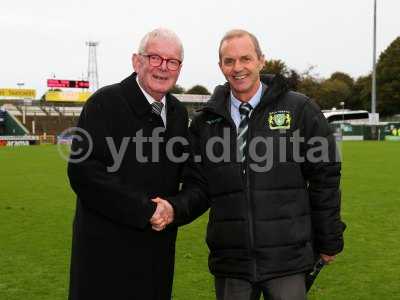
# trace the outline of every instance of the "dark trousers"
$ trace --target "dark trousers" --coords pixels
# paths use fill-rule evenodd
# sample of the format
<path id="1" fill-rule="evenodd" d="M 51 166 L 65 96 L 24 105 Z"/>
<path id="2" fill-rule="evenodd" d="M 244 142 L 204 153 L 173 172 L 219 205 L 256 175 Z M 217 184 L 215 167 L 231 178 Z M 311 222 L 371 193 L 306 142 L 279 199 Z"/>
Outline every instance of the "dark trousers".
<path id="1" fill-rule="evenodd" d="M 216 296 L 217 300 L 259 300 L 262 292 L 265 300 L 306 300 L 305 274 L 296 274 L 293 275 L 277 278 L 253 284 L 245 280 L 230 278 L 220 278 L 216 277 L 215 280 Z"/>

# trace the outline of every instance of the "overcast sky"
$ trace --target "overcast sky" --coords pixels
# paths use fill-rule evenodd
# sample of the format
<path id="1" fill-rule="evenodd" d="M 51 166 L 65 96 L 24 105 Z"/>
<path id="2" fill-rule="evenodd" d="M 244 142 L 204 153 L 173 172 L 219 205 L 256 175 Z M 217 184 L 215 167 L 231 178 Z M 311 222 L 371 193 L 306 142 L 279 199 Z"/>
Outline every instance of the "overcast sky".
<path id="1" fill-rule="evenodd" d="M 240 1 L 216 0 L 185 1 L 179 0 L 157 1 L 124 1 L 120 0 L 106 1 L 72 0 L 66 1 L 42 0 L 0 1 L 0 88 L 15 87 L 17 82 L 24 82 L 26 88 L 36 88 L 38 97 L 46 90 L 46 80 L 54 74 L 58 79 L 80 79 L 87 74 L 88 50 L 84 41 L 91 40 L 99 41 L 98 54 L 98 67 L 100 86 L 118 82 L 132 73 L 131 54 L 136 51 L 141 37 L 147 32 L 157 27 L 166 27 L 175 31 L 183 41 L 185 52 L 185 61 L 178 83 L 187 89 L 195 84 L 203 84 L 210 90 L 224 80 L 217 65 L 218 60 L 217 49 L 219 41 L 226 31 L 233 28 L 243 28 L 257 35 L 266 58 L 281 59 L 290 67 L 300 72 L 312 65 L 316 66 L 315 73 L 327 78 L 333 71 L 341 70 L 355 77 L 369 73 L 372 65 L 373 0 L 258 0 L 244 0 Z M 378 56 L 400 33 L 400 0 L 378 0 L 378 32 L 377 44 Z"/>

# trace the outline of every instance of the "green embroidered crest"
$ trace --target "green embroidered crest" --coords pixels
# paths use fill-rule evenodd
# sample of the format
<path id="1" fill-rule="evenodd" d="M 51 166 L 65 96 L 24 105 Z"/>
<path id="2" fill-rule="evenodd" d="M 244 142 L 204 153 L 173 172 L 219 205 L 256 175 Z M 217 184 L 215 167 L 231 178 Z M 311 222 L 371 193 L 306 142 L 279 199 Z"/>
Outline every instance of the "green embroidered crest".
<path id="1" fill-rule="evenodd" d="M 273 112 L 269 113 L 268 123 L 271 130 L 284 129 L 289 129 L 291 125 L 291 113 L 288 111 L 277 111 Z"/>

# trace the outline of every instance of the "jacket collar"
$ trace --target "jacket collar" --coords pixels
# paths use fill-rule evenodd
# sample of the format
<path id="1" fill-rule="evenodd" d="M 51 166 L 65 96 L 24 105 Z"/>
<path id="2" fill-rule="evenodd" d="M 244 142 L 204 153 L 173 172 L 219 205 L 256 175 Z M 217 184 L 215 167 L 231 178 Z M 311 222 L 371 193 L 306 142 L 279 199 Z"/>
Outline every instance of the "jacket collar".
<path id="1" fill-rule="evenodd" d="M 140 116 L 146 115 L 151 113 L 152 109 L 151 105 L 150 105 L 136 81 L 137 73 L 135 72 L 128 77 L 121 81 L 120 83 L 124 96 L 128 103 L 130 107 L 134 112 Z M 168 121 L 173 117 L 172 115 L 175 111 L 175 106 L 176 104 L 171 97 L 170 93 L 166 93 L 167 111 L 167 127 L 168 125 Z"/>
<path id="2" fill-rule="evenodd" d="M 259 105 L 257 107 L 263 108 L 270 103 L 274 102 L 279 101 L 280 96 L 288 91 L 288 87 L 285 78 L 281 75 L 274 75 L 269 74 L 265 75 L 261 75 L 260 79 L 263 83 L 267 85 L 267 89 L 263 94 L 260 101 Z M 216 87 L 214 91 L 206 105 L 202 110 L 212 112 L 220 115 L 226 118 L 230 118 L 229 108 L 230 102 L 229 103 L 230 87 L 227 81 L 224 85 L 220 85 Z"/>

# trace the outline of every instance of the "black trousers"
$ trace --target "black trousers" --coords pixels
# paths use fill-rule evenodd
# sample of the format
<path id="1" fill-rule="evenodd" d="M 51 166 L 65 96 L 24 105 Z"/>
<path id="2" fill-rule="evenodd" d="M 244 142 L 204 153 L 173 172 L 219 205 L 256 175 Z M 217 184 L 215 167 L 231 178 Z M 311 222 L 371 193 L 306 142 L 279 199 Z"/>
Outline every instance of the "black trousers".
<path id="1" fill-rule="evenodd" d="M 253 284 L 245 280 L 230 278 L 222 278 L 216 277 L 215 282 L 216 296 L 217 300 L 259 300 L 262 292 L 265 300 L 306 300 L 305 275 L 302 273 L 273 279 Z"/>

